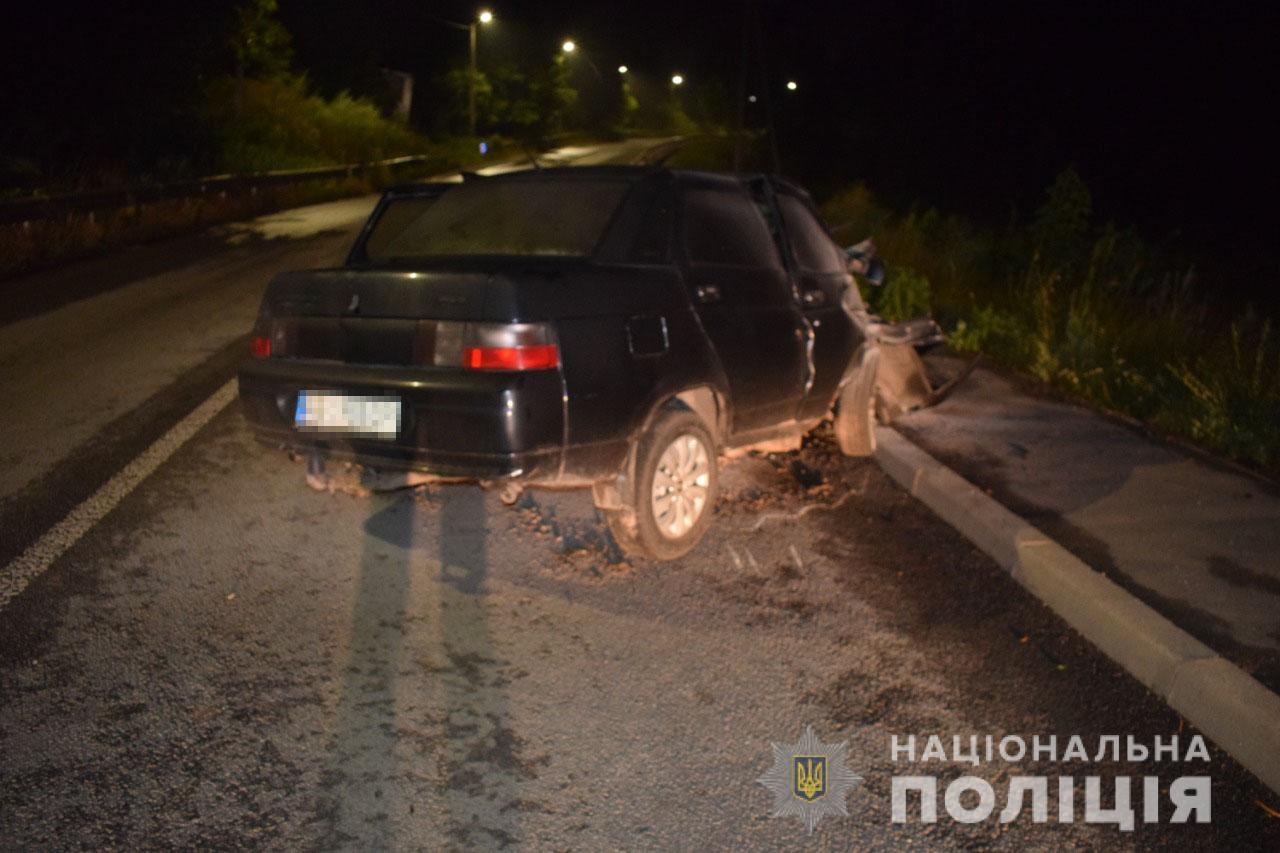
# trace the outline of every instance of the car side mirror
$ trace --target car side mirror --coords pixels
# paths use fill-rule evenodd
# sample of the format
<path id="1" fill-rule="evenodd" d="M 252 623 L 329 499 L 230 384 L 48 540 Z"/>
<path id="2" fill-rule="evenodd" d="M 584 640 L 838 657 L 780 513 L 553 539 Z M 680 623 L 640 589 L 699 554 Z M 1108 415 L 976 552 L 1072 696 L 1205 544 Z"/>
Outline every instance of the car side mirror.
<path id="1" fill-rule="evenodd" d="M 844 248 L 849 273 L 863 277 L 871 284 L 875 286 L 881 286 L 885 279 L 886 271 L 883 262 L 877 257 L 875 247 L 870 237 L 860 243 Z"/>

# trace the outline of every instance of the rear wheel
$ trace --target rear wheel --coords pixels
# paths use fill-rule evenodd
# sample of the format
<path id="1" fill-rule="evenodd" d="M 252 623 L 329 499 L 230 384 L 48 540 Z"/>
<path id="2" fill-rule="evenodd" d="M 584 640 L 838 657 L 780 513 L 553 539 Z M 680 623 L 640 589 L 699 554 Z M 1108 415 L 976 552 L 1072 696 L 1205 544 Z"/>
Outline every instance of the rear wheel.
<path id="1" fill-rule="evenodd" d="M 661 560 L 676 559 L 686 554 L 695 546 L 711 523 L 717 493 L 718 475 L 715 445 L 710 433 L 698 417 L 688 410 L 669 410 L 662 413 L 636 446 L 634 477 L 620 488 L 618 498 L 621 507 L 605 509 L 604 514 L 613 536 L 623 550 L 634 555 Z"/>
<path id="2" fill-rule="evenodd" d="M 841 452 L 848 456 L 861 457 L 872 456 L 876 447 L 875 429 L 876 421 L 876 394 L 875 390 L 878 359 L 872 358 L 865 361 L 857 376 L 844 387 L 840 395 L 834 423 L 834 430 Z"/>

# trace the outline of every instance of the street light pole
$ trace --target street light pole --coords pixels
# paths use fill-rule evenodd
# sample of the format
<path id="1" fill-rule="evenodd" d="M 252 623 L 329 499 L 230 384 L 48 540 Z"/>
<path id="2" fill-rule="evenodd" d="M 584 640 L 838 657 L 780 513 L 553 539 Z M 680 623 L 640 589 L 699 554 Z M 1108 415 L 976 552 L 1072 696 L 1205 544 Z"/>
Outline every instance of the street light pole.
<path id="1" fill-rule="evenodd" d="M 473 20 L 469 25 L 469 49 L 468 103 L 469 130 L 472 137 L 477 136 L 476 95 L 477 59 L 477 34 L 478 22 Z"/>
<path id="2" fill-rule="evenodd" d="M 561 50 L 563 56 L 573 55 L 580 56 L 586 62 L 600 82 L 603 82 L 604 78 L 596 64 L 591 60 L 590 56 L 578 50 L 578 46 L 574 40 L 567 39 L 563 42 Z"/>
<path id="3" fill-rule="evenodd" d="M 490 11 L 485 9 L 480 11 L 476 17 L 467 24 L 440 18 L 435 18 L 439 22 L 454 28 L 467 31 L 469 40 L 468 85 L 468 120 L 470 135 L 474 137 L 477 133 L 476 80 L 478 73 L 477 53 L 478 31 L 480 25 L 486 25 L 494 22 L 494 14 Z"/>

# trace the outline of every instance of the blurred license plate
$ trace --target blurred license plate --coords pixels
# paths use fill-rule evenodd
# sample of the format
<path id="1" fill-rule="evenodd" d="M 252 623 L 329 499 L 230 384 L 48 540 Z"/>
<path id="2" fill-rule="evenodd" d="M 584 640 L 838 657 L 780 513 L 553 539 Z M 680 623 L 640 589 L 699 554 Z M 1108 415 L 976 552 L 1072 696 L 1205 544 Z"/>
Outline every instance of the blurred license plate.
<path id="1" fill-rule="evenodd" d="M 398 397 L 361 395 L 347 395 L 308 391 L 299 392 L 295 413 L 295 426 L 300 430 L 327 431 L 390 438 L 398 436 L 401 420 L 401 401 Z"/>

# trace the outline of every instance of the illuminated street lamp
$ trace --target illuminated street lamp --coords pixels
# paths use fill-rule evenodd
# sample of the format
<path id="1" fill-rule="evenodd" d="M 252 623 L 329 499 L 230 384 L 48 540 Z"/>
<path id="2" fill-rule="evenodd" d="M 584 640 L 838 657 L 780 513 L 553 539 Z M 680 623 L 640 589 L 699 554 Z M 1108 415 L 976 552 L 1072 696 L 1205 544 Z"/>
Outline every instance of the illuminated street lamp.
<path id="1" fill-rule="evenodd" d="M 488 25 L 492 23 L 494 19 L 492 12 L 486 9 L 479 12 L 477 21 L 472 21 L 469 25 L 469 66 L 468 111 L 470 135 L 474 137 L 477 133 L 476 102 L 477 50 L 477 38 L 478 24 Z"/>
<path id="2" fill-rule="evenodd" d="M 571 39 L 566 39 L 561 46 L 562 57 L 573 56 L 579 57 L 581 61 L 585 62 L 597 79 L 603 82 L 603 76 L 599 69 L 591 58 L 589 52 L 580 50 L 576 42 Z"/>
<path id="3" fill-rule="evenodd" d="M 681 86 L 684 82 L 684 78 L 681 74 L 677 73 L 671 77 L 671 81 L 672 85 L 677 86 Z"/>
<path id="4" fill-rule="evenodd" d="M 618 73 L 622 75 L 627 74 L 629 70 L 627 65 L 620 65 L 617 69 Z"/>
<path id="5" fill-rule="evenodd" d="M 488 25 L 494 22 L 495 18 L 492 12 L 487 9 L 479 10 L 476 18 L 467 24 L 449 20 L 437 18 L 437 21 L 454 28 L 467 31 L 469 38 L 468 110 L 469 128 L 472 136 L 476 136 L 476 87 L 477 65 L 477 33 L 479 25 Z"/>
<path id="6" fill-rule="evenodd" d="M 797 91 L 798 85 L 795 80 L 791 80 L 786 83 L 787 90 L 792 91 Z"/>

